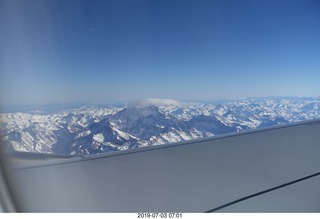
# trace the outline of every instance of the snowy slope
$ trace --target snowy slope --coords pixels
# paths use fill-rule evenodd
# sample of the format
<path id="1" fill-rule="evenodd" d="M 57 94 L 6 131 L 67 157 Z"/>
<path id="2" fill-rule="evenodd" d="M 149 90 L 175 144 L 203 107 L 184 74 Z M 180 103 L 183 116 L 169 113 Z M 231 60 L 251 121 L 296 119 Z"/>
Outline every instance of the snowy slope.
<path id="1" fill-rule="evenodd" d="M 89 105 L 73 110 L 66 110 L 51 114 L 23 113 L 9 113 L 0 115 L 1 122 L 0 133 L 6 143 L 8 151 L 25 151 L 45 153 L 72 154 L 93 154 L 162 144 L 213 136 L 221 134 L 288 123 L 316 118 L 320 118 L 320 98 L 278 97 L 268 97 L 264 98 L 254 98 L 217 104 L 213 103 L 191 102 L 178 103 L 177 101 L 152 99 L 122 107 Z"/>

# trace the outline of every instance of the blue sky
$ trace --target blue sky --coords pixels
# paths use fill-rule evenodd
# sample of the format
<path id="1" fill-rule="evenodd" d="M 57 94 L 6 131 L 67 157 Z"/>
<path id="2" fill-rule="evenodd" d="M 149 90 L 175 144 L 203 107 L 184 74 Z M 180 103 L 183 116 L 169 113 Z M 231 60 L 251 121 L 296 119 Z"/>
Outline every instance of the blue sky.
<path id="1" fill-rule="evenodd" d="M 180 0 L 126 0 L 102 1 L 58 0 L 6 0 L 0 2 L 0 100 L 4 104 L 59 103 L 89 101 L 135 100 L 149 98 L 169 98 L 183 100 L 237 99 L 264 96 L 320 96 L 320 1 L 303 0 L 299 1 L 291 0 L 247 0 L 196 0 L 192 1 Z"/>

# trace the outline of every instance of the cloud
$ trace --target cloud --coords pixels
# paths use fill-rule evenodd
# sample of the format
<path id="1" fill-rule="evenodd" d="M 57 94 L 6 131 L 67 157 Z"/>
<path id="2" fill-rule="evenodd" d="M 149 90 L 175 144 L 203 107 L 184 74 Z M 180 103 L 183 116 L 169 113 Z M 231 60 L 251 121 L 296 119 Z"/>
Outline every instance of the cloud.
<path id="1" fill-rule="evenodd" d="M 164 99 L 152 98 L 148 98 L 150 99 L 146 99 L 144 102 L 145 104 L 158 105 L 156 106 L 165 105 L 179 105 L 179 102 L 175 100 L 171 99 Z"/>
<path id="2" fill-rule="evenodd" d="M 133 105 L 138 106 L 142 106 L 142 107 L 151 105 L 160 106 L 177 106 L 181 104 L 177 101 L 173 99 L 164 99 L 154 98 L 150 98 L 140 101 L 134 102 Z"/>

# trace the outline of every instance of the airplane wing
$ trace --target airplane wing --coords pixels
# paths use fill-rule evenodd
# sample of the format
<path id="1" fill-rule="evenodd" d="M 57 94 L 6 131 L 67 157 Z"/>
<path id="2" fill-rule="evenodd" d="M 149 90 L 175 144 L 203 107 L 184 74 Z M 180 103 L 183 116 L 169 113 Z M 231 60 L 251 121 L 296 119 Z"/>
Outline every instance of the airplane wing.
<path id="1" fill-rule="evenodd" d="M 62 159 L 56 159 L 40 162 L 31 162 L 16 166 L 11 176 L 10 189 L 17 211 L 26 212 L 320 212 L 320 119 L 276 127 L 224 135 L 207 139 L 136 149 L 128 151 Z"/>

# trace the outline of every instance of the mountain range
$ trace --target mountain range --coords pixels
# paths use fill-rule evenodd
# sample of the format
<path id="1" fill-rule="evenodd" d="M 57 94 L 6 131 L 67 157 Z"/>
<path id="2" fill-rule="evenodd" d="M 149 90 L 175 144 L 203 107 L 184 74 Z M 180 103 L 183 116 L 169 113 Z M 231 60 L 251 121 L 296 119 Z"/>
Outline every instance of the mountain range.
<path id="1" fill-rule="evenodd" d="M 1 114 L 0 135 L 5 142 L 7 151 L 18 151 L 63 154 L 94 154 L 163 144 L 215 136 L 222 134 L 272 126 L 306 120 L 320 118 L 320 97 L 265 97 L 233 101 L 224 101 L 220 103 L 200 102 L 180 102 L 172 100 L 153 99 L 127 104 L 109 105 L 89 104 L 76 108 L 47 113 L 42 111 L 18 112 Z"/>

